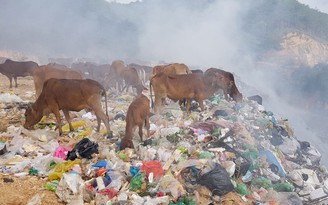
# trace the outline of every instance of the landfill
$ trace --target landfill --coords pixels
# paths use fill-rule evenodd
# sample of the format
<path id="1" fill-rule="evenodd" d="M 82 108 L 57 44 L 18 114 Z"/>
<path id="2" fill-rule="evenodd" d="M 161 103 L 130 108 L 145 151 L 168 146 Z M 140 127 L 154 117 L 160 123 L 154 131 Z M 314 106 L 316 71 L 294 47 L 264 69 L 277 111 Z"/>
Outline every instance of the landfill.
<path id="1" fill-rule="evenodd" d="M 42 189 L 54 193 L 63 204 L 105 205 L 134 204 L 204 205 L 213 204 L 254 204 L 258 205 L 327 204 L 328 194 L 328 176 L 326 168 L 320 164 L 321 155 L 311 142 L 298 140 L 289 124 L 288 119 L 281 118 L 255 101 L 244 98 L 243 102 L 227 101 L 221 94 L 217 94 L 204 102 L 207 107 L 202 112 L 194 102 L 190 114 L 186 114 L 184 107 L 179 107 L 178 103 L 168 102 L 161 115 L 150 115 L 150 138 L 141 143 L 136 129 L 133 141 L 135 149 L 119 150 L 120 142 L 125 133 L 125 117 L 128 106 L 134 98 L 134 94 L 130 92 L 117 94 L 109 91 L 108 110 L 113 119 L 110 123 L 112 135 L 105 135 L 105 126 L 101 129 L 100 133 L 94 130 L 97 123 L 94 115 L 86 111 L 72 113 L 74 132 L 69 132 L 68 124 L 63 126 L 64 136 L 59 136 L 56 129 L 54 115 L 45 116 L 34 130 L 26 130 L 23 126 L 25 108 L 33 101 L 33 97 L 23 101 L 22 97 L 9 92 L 0 95 L 0 171 L 10 180 L 30 175 L 45 179 Z M 27 204 L 42 204 L 42 198 L 36 194 Z M 23 96 L 32 96 L 28 90 Z"/>

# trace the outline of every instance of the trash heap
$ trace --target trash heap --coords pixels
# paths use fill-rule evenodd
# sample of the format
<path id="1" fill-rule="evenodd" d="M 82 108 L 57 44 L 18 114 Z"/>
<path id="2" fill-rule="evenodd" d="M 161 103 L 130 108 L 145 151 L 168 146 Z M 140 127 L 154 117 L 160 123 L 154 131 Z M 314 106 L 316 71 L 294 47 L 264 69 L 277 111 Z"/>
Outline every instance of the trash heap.
<path id="1" fill-rule="evenodd" d="M 0 141 L 0 171 L 19 177 L 29 175 L 48 178 L 44 188 L 55 192 L 59 199 L 67 204 L 161 204 L 180 205 L 213 204 L 319 204 L 328 198 L 328 183 L 326 167 L 320 165 L 321 155 L 309 142 L 298 140 L 289 125 L 287 119 L 281 119 L 256 102 L 245 99 L 242 103 L 227 101 L 218 95 L 206 101 L 206 110 L 201 112 L 195 103 L 189 116 L 175 103 L 168 104 L 161 115 L 150 116 L 151 128 L 151 138 L 141 142 L 136 130 L 134 140 L 135 149 L 119 150 L 120 141 L 124 136 L 126 110 L 133 99 L 132 95 L 112 96 L 109 104 L 113 119 L 111 123 L 112 135 L 106 136 L 93 130 L 96 126 L 96 119 L 91 113 L 81 112 L 75 114 L 73 125 L 76 131 L 68 133 L 68 125 L 63 126 L 64 136 L 60 138 L 54 124 L 55 120 L 50 116 L 39 123 L 36 130 L 30 131 L 23 128 L 21 123 L 9 123 L 6 131 L 1 130 Z M 22 120 L 24 113 L 24 102 L 1 102 L 1 118 L 12 116 Z"/>

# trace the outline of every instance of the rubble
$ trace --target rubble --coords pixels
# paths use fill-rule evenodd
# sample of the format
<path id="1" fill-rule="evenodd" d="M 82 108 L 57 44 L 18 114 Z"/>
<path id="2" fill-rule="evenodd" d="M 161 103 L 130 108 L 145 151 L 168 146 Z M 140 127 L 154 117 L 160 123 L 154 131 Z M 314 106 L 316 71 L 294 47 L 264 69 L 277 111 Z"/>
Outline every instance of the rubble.
<path id="1" fill-rule="evenodd" d="M 34 175 L 45 178 L 44 187 L 54 192 L 63 203 L 70 204 L 188 204 L 272 204 L 317 204 L 328 199 L 328 177 L 326 169 L 320 165 L 321 155 L 309 142 L 302 142 L 297 139 L 286 119 L 281 119 L 256 102 L 246 98 L 240 103 L 225 100 L 219 94 L 205 102 L 207 109 L 202 112 L 194 105 L 190 115 L 186 115 L 176 104 L 172 103 L 166 107 L 162 115 L 155 115 L 150 117 L 151 129 L 151 138 L 142 143 L 139 137 L 132 138 L 136 149 L 119 150 L 120 142 L 124 135 L 126 110 L 134 96 L 126 94 L 118 97 L 111 94 L 109 106 L 114 119 L 110 122 L 113 136 L 103 136 L 92 129 L 97 122 L 93 114 L 84 112 L 76 113 L 73 122 L 74 132 L 69 133 L 66 124 L 63 128 L 64 136 L 59 137 L 53 126 L 54 118 L 50 116 L 38 125 L 37 129 L 30 131 L 23 128 L 22 123 L 25 102 L 21 101 L 0 102 L 0 115 L 5 117 L 8 126 L 0 130 L 0 171 L 6 174 L 22 177 L 28 175 Z M 41 204 L 42 197 L 36 195 L 28 202 L 32 204 Z"/>

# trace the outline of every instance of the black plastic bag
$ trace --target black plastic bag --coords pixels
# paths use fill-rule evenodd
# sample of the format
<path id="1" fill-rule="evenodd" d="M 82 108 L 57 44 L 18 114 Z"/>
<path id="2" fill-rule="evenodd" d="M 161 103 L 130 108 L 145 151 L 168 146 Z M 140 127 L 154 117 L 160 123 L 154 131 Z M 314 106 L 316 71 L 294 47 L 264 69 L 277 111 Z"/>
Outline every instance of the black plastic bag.
<path id="1" fill-rule="evenodd" d="M 216 165 L 213 170 L 209 171 L 209 172 L 202 175 L 197 179 L 198 184 L 205 186 L 211 191 L 213 195 L 217 195 L 221 196 L 226 194 L 234 190 L 234 187 L 230 179 L 229 173 L 220 164 L 216 164 Z"/>
<path id="2" fill-rule="evenodd" d="M 88 138 L 84 138 L 79 142 L 77 143 L 73 149 L 73 150 L 68 152 L 66 160 L 74 160 L 77 158 L 85 158 L 89 159 L 93 158 L 90 156 L 95 153 L 98 153 L 98 144 L 89 140 Z"/>

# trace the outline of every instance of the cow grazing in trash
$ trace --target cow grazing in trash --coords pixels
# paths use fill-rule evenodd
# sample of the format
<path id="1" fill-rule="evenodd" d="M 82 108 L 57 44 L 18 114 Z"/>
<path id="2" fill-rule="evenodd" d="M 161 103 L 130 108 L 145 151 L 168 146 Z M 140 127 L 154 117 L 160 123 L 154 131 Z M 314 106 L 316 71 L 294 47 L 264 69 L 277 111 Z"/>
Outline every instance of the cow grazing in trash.
<path id="1" fill-rule="evenodd" d="M 135 98 L 129 106 L 128 109 L 126 119 L 126 125 L 125 136 L 121 141 L 120 149 L 122 150 L 126 148 L 134 148 L 132 140 L 133 134 L 136 127 L 137 125 L 139 128 L 139 135 L 142 142 L 143 140 L 143 126 L 145 125 L 147 132 L 147 138 L 149 138 L 149 132 L 150 126 L 149 122 L 150 106 L 150 100 L 144 94 L 140 94 Z"/>
<path id="2" fill-rule="evenodd" d="M 173 64 L 162 65 L 158 65 L 154 67 L 153 68 L 153 76 L 159 73 L 165 72 L 164 73 L 167 75 L 173 75 L 188 74 L 192 73 L 188 66 L 182 63 L 171 63 Z"/>
<path id="3" fill-rule="evenodd" d="M 242 101 L 243 96 L 242 95 L 237 88 L 235 82 L 233 74 L 229 72 L 216 68 L 210 68 L 205 71 L 204 75 L 210 80 L 211 84 L 218 88 L 223 90 L 225 98 L 228 100 L 230 96 L 234 101 L 238 102 Z"/>
<path id="4" fill-rule="evenodd" d="M 25 128 L 30 129 L 41 120 L 42 116 L 52 113 L 55 115 L 60 136 L 62 133 L 62 125 L 59 111 L 62 110 L 68 123 L 69 123 L 70 131 L 73 131 L 73 127 L 70 120 L 69 111 L 80 111 L 83 109 L 90 109 L 94 111 L 98 121 L 97 131 L 101 130 L 100 129 L 101 120 L 106 125 L 107 133 L 110 133 L 107 105 L 107 99 L 106 92 L 102 85 L 96 81 L 89 79 L 84 80 L 70 79 L 59 79 L 51 78 L 44 83 L 42 91 L 36 102 L 27 108 L 25 114 L 26 120 L 24 126 Z M 106 115 L 102 109 L 101 98 L 103 94 L 105 97 L 105 101 Z"/>
<path id="5" fill-rule="evenodd" d="M 120 60 L 114 60 L 110 66 L 109 77 L 109 81 L 113 81 L 114 86 L 116 86 L 117 84 L 118 90 L 122 90 L 123 88 L 123 81 L 122 74 L 125 69 L 125 65 L 124 61 Z"/>
<path id="6" fill-rule="evenodd" d="M 137 70 L 133 67 L 129 67 L 125 69 L 124 69 L 122 73 L 121 72 L 121 77 L 123 78 L 125 82 L 125 86 L 123 87 L 121 91 L 124 91 L 125 88 L 127 93 L 129 86 L 131 86 L 136 89 L 136 91 L 137 95 L 141 94 L 144 89 L 146 89 L 142 83 L 141 79 L 139 77 Z"/>
<path id="7" fill-rule="evenodd" d="M 38 98 L 42 91 L 43 85 L 47 80 L 51 78 L 64 79 L 83 79 L 83 77 L 81 73 L 77 71 L 73 70 L 70 69 L 65 66 L 57 66 L 53 64 L 47 64 L 49 65 L 44 65 L 34 69 L 33 73 L 33 77 L 35 88 L 35 92 L 36 98 Z"/>
<path id="8" fill-rule="evenodd" d="M 15 83 L 15 87 L 17 87 L 18 86 L 17 81 L 17 77 L 20 77 L 31 76 L 33 71 L 37 66 L 38 68 L 38 64 L 32 61 L 22 61 L 24 62 L 15 61 L 8 59 L 4 62 L 5 63 L 0 64 L 0 73 L 4 75 L 9 79 L 10 83 L 10 88 L 12 88 L 12 79 L 14 78 Z"/>
<path id="9" fill-rule="evenodd" d="M 167 97 L 174 101 L 181 101 L 185 99 L 187 100 L 186 110 L 188 114 L 191 106 L 191 100 L 194 100 L 199 103 L 201 110 L 204 110 L 203 100 L 211 97 L 217 89 L 212 85 L 207 77 L 201 74 L 195 74 L 173 75 L 168 76 L 164 73 L 159 73 L 152 77 L 150 83 L 150 94 L 152 97 L 152 87 L 153 87 L 155 98 L 155 104 L 154 110 L 156 114 L 160 113 L 163 101 Z"/>

